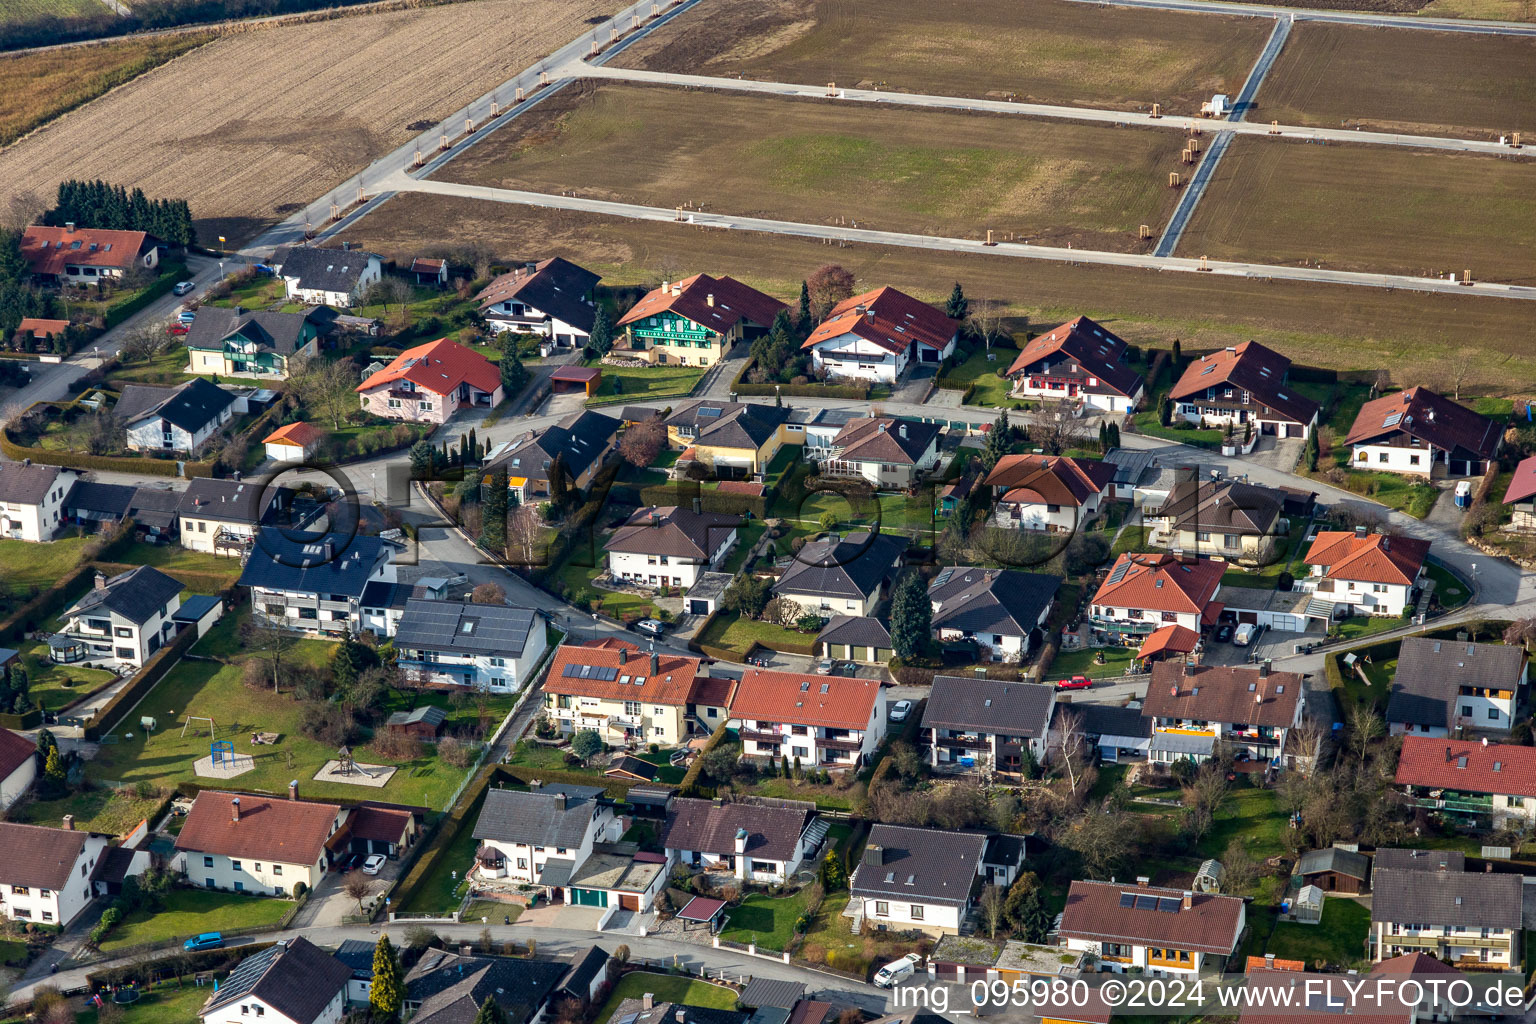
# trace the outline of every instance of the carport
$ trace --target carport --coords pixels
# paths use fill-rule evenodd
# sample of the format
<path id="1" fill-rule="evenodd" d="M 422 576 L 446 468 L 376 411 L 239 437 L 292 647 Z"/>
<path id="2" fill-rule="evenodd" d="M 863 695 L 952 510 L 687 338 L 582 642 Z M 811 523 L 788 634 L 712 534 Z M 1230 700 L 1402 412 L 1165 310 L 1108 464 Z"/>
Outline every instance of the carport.
<path id="1" fill-rule="evenodd" d="M 601 370 L 595 367 L 561 366 L 553 371 L 550 376 L 551 392 L 557 394 L 568 394 L 581 391 L 588 397 L 594 396 L 599 388 L 601 377 Z"/>

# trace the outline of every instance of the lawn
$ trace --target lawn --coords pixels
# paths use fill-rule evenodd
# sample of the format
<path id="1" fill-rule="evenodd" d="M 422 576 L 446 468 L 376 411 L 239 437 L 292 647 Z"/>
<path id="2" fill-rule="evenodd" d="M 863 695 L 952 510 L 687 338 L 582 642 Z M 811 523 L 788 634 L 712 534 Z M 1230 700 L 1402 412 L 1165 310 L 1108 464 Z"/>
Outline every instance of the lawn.
<path id="1" fill-rule="evenodd" d="M 1362 639 L 1409 624 L 1409 618 L 1394 616 L 1354 616 L 1347 619 L 1331 624 L 1329 628 L 1329 637 L 1338 637 L 1348 640 Z"/>
<path id="2" fill-rule="evenodd" d="M 1358 673 L 1343 663 L 1342 659 L 1347 652 L 1339 652 L 1337 656 L 1346 694 L 1357 704 L 1371 704 L 1384 713 L 1390 694 L 1390 684 L 1395 675 L 1397 664 L 1397 658 L 1374 660 L 1370 665 L 1358 660 L 1357 665 L 1371 681 L 1369 687 L 1362 681 Z"/>
<path id="3" fill-rule="evenodd" d="M 1213 825 L 1198 847 L 1200 857 L 1221 857 L 1232 840 L 1241 837 L 1255 859 L 1262 860 L 1285 852 L 1285 836 L 1288 825 L 1286 813 L 1278 806 L 1276 793 L 1272 790 L 1254 788 L 1244 785 L 1231 790 L 1215 817 Z"/>
<path id="4" fill-rule="evenodd" d="M 16 964 L 20 965 L 25 962 L 27 951 L 27 943 L 11 940 L 0 940 L 0 966 Z"/>
<path id="5" fill-rule="evenodd" d="M 697 638 L 698 643 L 731 650 L 744 656 L 758 643 L 774 649 L 785 647 L 807 649 L 815 645 L 815 635 L 800 632 L 770 623 L 741 618 L 737 613 L 723 613 L 715 615 L 708 629 Z"/>
<path id="6" fill-rule="evenodd" d="M 210 987 L 194 985 L 189 978 L 185 985 L 178 987 L 173 981 L 147 989 L 139 1000 L 129 1006 L 118 1020 L 120 1024 L 197 1024 L 200 1020 L 199 1010 L 211 994 Z M 87 1008 L 76 1016 L 76 1024 L 97 1024 L 98 1016 L 96 1010 Z"/>
<path id="7" fill-rule="evenodd" d="M 1006 370 L 1018 353 L 1013 349 L 995 349 L 990 352 L 976 351 L 963 362 L 945 372 L 944 378 L 948 383 L 972 385 L 973 389 L 964 404 L 993 408 L 1019 409 L 1027 407 L 1028 402 L 1008 397 L 1013 382 L 997 375 L 999 370 Z"/>
<path id="8" fill-rule="evenodd" d="M 834 785 L 807 784 L 790 779 L 766 777 L 759 779 L 751 788 L 751 795 L 772 798 L 813 801 L 822 810 L 848 811 L 852 809 L 855 793 L 850 789 L 844 789 Z"/>
<path id="9" fill-rule="evenodd" d="M 773 897 L 761 892 L 752 892 L 746 895 L 738 906 L 729 910 L 726 924 L 719 933 L 722 940 L 740 943 L 756 943 L 759 948 L 775 952 L 785 950 L 794 934 L 794 924 L 806 911 L 806 888 L 786 896 Z"/>
<path id="10" fill-rule="evenodd" d="M 227 558 L 190 550 L 178 544 L 158 545 L 136 542 L 120 560 L 127 563 L 152 566 L 171 575 L 185 574 L 189 582 L 218 584 L 212 589 L 221 590 L 233 585 L 239 578 L 243 566 L 238 558 Z"/>
<path id="11" fill-rule="evenodd" d="M 481 923 L 483 917 L 488 924 L 506 924 L 508 917 L 513 924 L 517 921 L 524 909 L 521 905 L 505 903 L 493 900 L 475 900 L 467 905 L 461 917 L 462 921 L 468 923 Z"/>
<path id="12" fill-rule="evenodd" d="M 1136 432 L 1186 445 L 1211 447 L 1220 445 L 1225 437 L 1224 431 L 1217 429 L 1200 429 L 1195 425 L 1175 419 L 1167 427 L 1161 426 L 1159 410 L 1164 396 L 1159 394 L 1153 401 L 1147 403 L 1147 407 L 1133 416 Z M 1181 421 L 1188 425 L 1180 426 Z"/>
<path id="13" fill-rule="evenodd" d="M 726 987 L 685 977 L 645 972 L 633 972 L 623 976 L 613 988 L 607 1001 L 594 1019 L 595 1024 L 607 1024 L 623 999 L 639 999 L 648 993 L 653 995 L 656 1003 L 668 1002 L 724 1010 L 734 1009 L 736 1002 L 736 992 Z"/>
<path id="14" fill-rule="evenodd" d="M 460 827 L 443 849 L 434 866 L 433 870 L 398 909 L 402 912 L 423 913 L 449 913 L 456 909 L 465 895 L 466 873 L 473 864 L 479 842 L 473 835 L 475 822 L 478 818 L 480 807 L 476 805 L 464 818 Z M 451 822 L 445 822 L 443 827 L 452 828 Z M 422 856 L 430 856 L 433 851 L 427 850 Z"/>
<path id="15" fill-rule="evenodd" d="M 599 549 L 596 567 L 579 564 L 588 560 L 585 552 L 573 548 L 570 554 L 545 577 L 552 584 L 557 580 L 565 584 L 567 600 L 581 608 L 591 608 L 613 617 L 622 617 L 629 613 L 644 618 L 655 618 L 658 613 L 657 607 L 649 598 L 632 593 L 599 589 L 592 584 L 594 580 L 607 572 L 606 559 Z"/>
<path id="16" fill-rule="evenodd" d="M 269 926 L 274 927 L 295 904 L 289 900 L 189 888 L 172 890 L 166 895 L 163 907 L 156 911 L 138 909 L 127 915 L 99 945 L 104 954 L 128 947 L 159 942 L 200 933 Z"/>
<path id="17" fill-rule="evenodd" d="M 704 367 L 661 366 L 655 367 L 624 367 L 601 364 L 595 361 L 589 361 L 583 365 L 598 367 L 603 374 L 597 391 L 590 404 L 605 404 L 631 400 L 653 400 L 688 396 L 708 369 Z"/>
<path id="18" fill-rule="evenodd" d="M 1370 911 L 1366 906 L 1352 899 L 1331 895 L 1326 898 L 1321 924 L 1310 925 L 1283 921 L 1277 924 L 1265 952 L 1274 954 L 1277 958 L 1303 961 L 1311 969 L 1319 960 L 1336 969 L 1356 964 L 1366 959 L 1365 944 L 1370 926 Z"/>
<path id="19" fill-rule="evenodd" d="M 925 489 L 916 496 L 891 493 L 875 493 L 873 502 L 866 498 L 851 499 L 838 492 L 822 491 L 809 494 L 796 507 L 786 502 L 777 502 L 773 515 L 799 522 L 804 525 L 815 524 L 820 528 L 822 516 L 829 513 L 837 518 L 832 528 L 842 533 L 860 530 L 923 535 L 934 531 L 934 496 L 931 489 Z"/>
<path id="20" fill-rule="evenodd" d="M 1459 608 L 1467 603 L 1471 596 L 1468 586 L 1443 566 L 1432 562 L 1425 565 L 1425 573 L 1435 584 L 1434 596 L 1443 607 L 1449 609 Z"/>
<path id="21" fill-rule="evenodd" d="M 1343 456 L 1346 476 L 1342 486 L 1346 489 L 1418 519 L 1426 518 L 1441 493 L 1437 488 L 1427 484 L 1418 483 L 1403 475 L 1389 472 L 1348 469 L 1349 449 L 1339 446 L 1335 456 Z"/>
<path id="22" fill-rule="evenodd" d="M 45 543 L 34 543 L 11 539 L 0 539 L 0 566 L 5 567 L 0 574 L 0 594 L 26 599 L 52 587 L 78 565 L 89 538 L 76 536 Z"/>
<path id="23" fill-rule="evenodd" d="M 45 710 L 54 711 L 68 706 L 94 690 L 116 679 L 115 673 L 104 670 L 57 664 L 50 660 L 46 644 L 36 641 L 27 641 L 18 647 L 29 681 L 29 694 L 32 700 Z"/>
<path id="24" fill-rule="evenodd" d="M 137 794 L 135 786 L 117 789 L 101 786 L 50 801 L 33 800 L 12 808 L 10 817 L 28 823 L 61 828 L 64 815 L 72 815 L 77 830 L 116 836 L 125 835 L 159 809 L 164 800 L 158 795 L 158 786 L 151 785 L 144 796 Z"/>
<path id="25" fill-rule="evenodd" d="M 739 527 L 737 531 L 737 543 L 720 567 L 720 571 L 734 575 L 742 571 L 749 553 L 754 549 L 766 529 L 766 525 L 760 520 L 752 520 Z"/>
<path id="26" fill-rule="evenodd" d="M 1069 678 L 1074 675 L 1083 675 L 1093 679 L 1109 679 L 1123 675 L 1133 664 L 1137 648 L 1121 647 L 1105 647 L 1060 652 L 1051 664 L 1048 675 L 1051 680 Z M 1102 654 L 1105 659 L 1105 664 L 1095 664 L 1095 658 Z"/>

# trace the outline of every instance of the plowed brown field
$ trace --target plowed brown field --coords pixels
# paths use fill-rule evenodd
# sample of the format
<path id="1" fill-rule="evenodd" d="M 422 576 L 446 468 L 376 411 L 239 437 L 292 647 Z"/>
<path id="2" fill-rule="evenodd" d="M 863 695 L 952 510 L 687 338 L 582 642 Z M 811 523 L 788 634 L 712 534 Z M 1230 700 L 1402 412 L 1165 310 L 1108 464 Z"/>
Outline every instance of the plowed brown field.
<path id="1" fill-rule="evenodd" d="M 223 39 L 169 63 L 52 124 L 0 153 L 0 206 L 21 193 L 50 197 L 61 179 L 99 177 L 155 195 L 188 199 L 204 239 L 222 234 L 238 242 L 309 201 L 577 35 L 589 18 L 613 13 L 620 0 L 476 0 L 447 6 L 351 17 L 252 32 Z"/>

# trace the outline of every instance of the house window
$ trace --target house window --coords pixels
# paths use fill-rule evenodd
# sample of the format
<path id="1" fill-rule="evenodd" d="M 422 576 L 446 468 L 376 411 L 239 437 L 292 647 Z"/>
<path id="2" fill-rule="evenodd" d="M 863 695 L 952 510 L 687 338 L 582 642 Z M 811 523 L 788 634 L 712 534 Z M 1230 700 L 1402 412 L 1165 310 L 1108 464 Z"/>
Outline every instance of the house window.
<path id="1" fill-rule="evenodd" d="M 527 858 L 517 858 L 517 866 L 519 870 L 527 870 Z"/>
<path id="2" fill-rule="evenodd" d="M 211 868 L 214 864 L 214 860 L 212 856 L 207 856 L 205 855 L 203 859 L 203 866 L 206 868 Z"/>
<path id="3" fill-rule="evenodd" d="M 44 910 L 41 913 L 41 920 L 45 922 L 51 922 L 53 919 L 52 911 Z"/>
<path id="4" fill-rule="evenodd" d="M 875 912 L 876 916 L 885 917 L 889 917 L 889 906 L 888 902 L 878 900 L 875 904 Z"/>
<path id="5" fill-rule="evenodd" d="M 278 864 L 274 864 L 272 867 L 272 873 L 279 876 L 283 874 L 282 865 Z"/>
<path id="6" fill-rule="evenodd" d="M 1501 717 L 1498 709 L 1494 707 L 1490 707 L 1487 711 L 1487 718 L 1491 721 L 1496 721 Z"/>
<path id="7" fill-rule="evenodd" d="M 231 860 L 231 866 L 232 870 L 237 871 L 242 870 L 242 862 L 238 860 Z"/>
<path id="8" fill-rule="evenodd" d="M 244 882 L 237 880 L 234 884 L 234 890 L 238 892 L 244 892 Z"/>
<path id="9" fill-rule="evenodd" d="M 923 905 L 917 904 L 910 905 L 910 919 L 916 921 L 924 920 L 924 909 Z"/>
<path id="10" fill-rule="evenodd" d="M 133 632 L 131 628 L 125 627 L 114 627 L 114 635 L 119 638 L 132 638 Z"/>
<path id="11" fill-rule="evenodd" d="M 26 896 L 30 895 L 30 891 L 28 887 L 22 886 L 12 886 L 12 894 L 19 896 Z"/>

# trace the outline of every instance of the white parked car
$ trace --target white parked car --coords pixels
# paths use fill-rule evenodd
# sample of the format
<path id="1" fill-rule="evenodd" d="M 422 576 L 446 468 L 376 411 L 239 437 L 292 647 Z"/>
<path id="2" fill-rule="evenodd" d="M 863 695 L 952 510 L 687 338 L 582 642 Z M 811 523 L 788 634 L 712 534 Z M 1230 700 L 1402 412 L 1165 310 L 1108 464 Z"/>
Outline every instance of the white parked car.
<path id="1" fill-rule="evenodd" d="M 1234 645 L 1242 646 L 1246 646 L 1250 644 L 1254 638 L 1256 633 L 1256 628 L 1254 624 L 1248 623 L 1244 623 L 1238 626 L 1232 641 Z"/>
<path id="2" fill-rule="evenodd" d="M 920 954 L 910 953 L 900 959 L 887 964 L 876 973 L 873 982 L 877 987 L 888 988 L 893 987 L 901 981 L 913 975 L 922 958 Z"/>
<path id="3" fill-rule="evenodd" d="M 816 671 L 818 675 L 830 675 L 835 674 L 836 664 L 833 660 L 827 659 L 822 659 L 817 665 Z"/>
<path id="4" fill-rule="evenodd" d="M 890 712 L 889 717 L 892 722 L 901 722 L 905 720 L 911 712 L 913 705 L 912 701 L 908 700 L 901 700 L 892 705 Z"/>
<path id="5" fill-rule="evenodd" d="M 365 874 L 371 875 L 375 875 L 379 874 L 386 861 L 385 855 L 373 854 L 368 857 L 364 862 L 361 869 Z"/>

